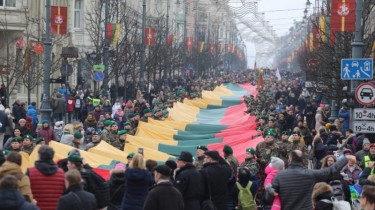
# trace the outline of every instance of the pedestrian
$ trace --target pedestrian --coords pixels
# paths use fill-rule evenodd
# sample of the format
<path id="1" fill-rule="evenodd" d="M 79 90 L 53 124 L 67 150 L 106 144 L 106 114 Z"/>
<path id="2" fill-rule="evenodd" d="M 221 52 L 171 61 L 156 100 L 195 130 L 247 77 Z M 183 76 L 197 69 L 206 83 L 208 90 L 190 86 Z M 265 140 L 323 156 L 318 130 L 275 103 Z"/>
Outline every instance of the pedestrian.
<path id="1" fill-rule="evenodd" d="M 4 109 L 0 109 L 0 149 L 3 149 L 4 140 L 6 129 L 9 125 L 8 117 L 7 116 L 4 111 Z"/>
<path id="2" fill-rule="evenodd" d="M 202 189 L 199 188 L 201 180 L 200 174 L 193 164 L 193 157 L 190 152 L 182 151 L 179 156 L 177 160 L 177 169 L 175 173 L 174 185 L 179 191 L 182 194 L 185 208 L 185 210 L 200 210 L 200 194 Z"/>
<path id="3" fill-rule="evenodd" d="M 311 198 L 312 192 L 312 186 L 317 182 L 323 181 L 331 176 L 335 173 L 337 173 L 347 164 L 348 160 L 355 160 L 355 157 L 351 155 L 347 155 L 339 159 L 336 163 L 331 166 L 327 168 L 317 170 L 309 169 L 305 169 L 303 166 L 303 154 L 300 150 L 296 150 L 291 152 L 289 156 L 289 165 L 287 169 L 279 172 L 274 179 L 272 183 L 272 186 L 279 195 L 280 197 L 282 209 L 293 210 L 312 209 L 312 202 Z"/>
<path id="4" fill-rule="evenodd" d="M 12 175 L 6 175 L 6 176 L 0 179 L 0 209 L 9 210 L 13 209 L 26 210 L 36 210 L 40 209 L 35 206 L 35 205 L 30 203 L 26 201 L 24 197 L 18 190 L 18 181 L 16 177 Z"/>
<path id="5" fill-rule="evenodd" d="M 171 172 L 169 167 L 165 165 L 161 165 L 156 167 L 154 173 L 156 185 L 151 188 L 149 193 L 144 204 L 143 210 L 175 210 L 200 209 L 198 208 L 184 208 L 184 202 L 183 197 L 179 190 L 177 190 L 169 180 Z"/>
<path id="6" fill-rule="evenodd" d="M 236 177 L 237 177 L 237 169 L 239 165 L 237 158 L 236 159 L 233 155 L 233 148 L 228 145 L 224 145 L 223 151 L 225 160 L 227 161 L 231 168 L 233 176 Z"/>
<path id="7" fill-rule="evenodd" d="M 333 191 L 332 187 L 328 184 L 324 182 L 320 182 L 315 184 L 313 190 L 312 195 L 313 205 L 315 210 L 333 210 L 333 204 L 331 203 L 322 201 L 323 199 L 331 201 L 331 199 L 333 196 Z"/>
<path id="8" fill-rule="evenodd" d="M 65 113 L 66 109 L 66 105 L 65 100 L 62 94 L 61 93 L 57 93 L 56 95 L 56 99 L 51 103 L 51 108 L 52 106 L 55 121 L 63 121 L 63 117 Z"/>
<path id="9" fill-rule="evenodd" d="M 22 116 L 23 111 L 24 113 L 22 106 L 21 108 L 21 104 L 20 99 L 17 98 L 13 104 L 12 112 L 14 117 L 14 123 L 18 123 L 19 120 L 23 118 L 24 120 L 26 117 L 27 116 Z"/>
<path id="10" fill-rule="evenodd" d="M 203 168 L 204 160 L 204 152 L 208 150 L 206 146 L 202 145 L 198 145 L 200 146 L 197 146 L 196 154 L 197 158 L 194 162 L 194 166 L 195 166 L 197 170 L 201 170 Z"/>
<path id="11" fill-rule="evenodd" d="M 42 129 L 37 132 L 37 137 L 43 137 L 46 145 L 47 144 L 48 145 L 51 140 L 55 140 L 56 139 L 55 136 L 53 129 L 50 127 L 49 122 L 48 120 L 42 120 Z"/>
<path id="12" fill-rule="evenodd" d="M 149 187 L 153 184 L 153 179 L 150 173 L 146 169 L 143 157 L 141 154 L 135 154 L 129 166 L 125 172 L 125 191 L 124 196 L 122 200 L 121 209 L 124 210 L 142 210 L 147 196 Z"/>
<path id="13" fill-rule="evenodd" d="M 110 203 L 108 207 L 108 210 L 116 210 L 120 209 L 122 200 L 124 195 L 125 187 L 125 183 L 124 176 L 126 168 L 126 166 L 122 163 L 117 163 L 114 168 L 110 171 L 111 175 L 108 181 L 108 183 L 110 191 Z"/>
<path id="14" fill-rule="evenodd" d="M 65 178 L 65 184 L 66 190 L 63 196 L 59 198 L 58 204 L 56 209 L 59 210 L 83 210 L 81 209 L 90 210 L 97 210 L 97 203 L 95 197 L 92 193 L 85 191 L 82 189 L 81 180 L 82 178 L 80 172 L 77 170 L 71 170 L 67 172 L 66 172 L 64 176 Z"/>
<path id="15" fill-rule="evenodd" d="M 28 107 L 27 116 L 28 116 L 32 117 L 32 121 L 33 129 L 35 130 L 39 121 L 37 114 L 36 106 L 36 102 L 32 102 Z"/>
<path id="16" fill-rule="evenodd" d="M 361 197 L 360 201 L 361 207 L 363 210 L 374 210 L 375 208 L 375 186 L 371 185 L 365 185 L 362 190 Z"/>
<path id="17" fill-rule="evenodd" d="M 252 148 L 247 148 L 245 154 L 245 161 L 239 166 L 242 168 L 247 168 L 251 174 L 251 175 L 256 176 L 258 176 L 259 169 L 259 165 L 255 158 L 255 150 Z"/>
<path id="18" fill-rule="evenodd" d="M 55 210 L 59 199 L 63 193 L 65 188 L 64 177 L 64 173 L 62 169 L 58 168 L 53 161 L 54 153 L 54 149 L 46 145 L 44 145 L 39 148 L 38 152 L 39 160 L 35 162 L 34 167 L 29 168 L 26 173 L 29 177 L 31 186 L 31 190 L 39 208 L 45 210 Z"/>
<path id="19" fill-rule="evenodd" d="M 362 163 L 361 164 L 364 168 L 368 166 L 370 162 L 375 162 L 375 143 L 371 143 L 373 144 L 370 144 L 369 149 L 369 154 L 363 157 Z M 375 174 L 375 169 L 372 169 L 370 173 L 371 175 Z"/>
<path id="20" fill-rule="evenodd" d="M 266 167 L 265 172 L 267 175 L 265 180 L 264 181 L 264 187 L 266 190 L 271 189 L 272 189 L 272 182 L 275 177 L 279 171 L 284 170 L 285 165 L 283 160 L 279 158 L 275 157 L 271 157 L 271 161 L 269 165 Z M 269 201 L 266 199 L 264 199 L 268 202 L 264 202 L 264 207 L 265 209 L 278 210 L 282 208 L 280 199 L 278 195 L 275 195 L 274 198 Z"/>

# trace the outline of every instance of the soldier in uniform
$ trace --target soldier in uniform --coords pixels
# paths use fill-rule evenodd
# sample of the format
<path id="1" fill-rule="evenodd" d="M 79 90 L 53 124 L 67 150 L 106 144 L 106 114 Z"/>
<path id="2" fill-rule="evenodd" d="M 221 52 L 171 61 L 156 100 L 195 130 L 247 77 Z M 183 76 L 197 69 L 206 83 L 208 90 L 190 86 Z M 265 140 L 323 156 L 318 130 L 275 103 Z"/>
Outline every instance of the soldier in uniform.
<path id="1" fill-rule="evenodd" d="M 30 155 L 32 152 L 34 148 L 32 140 L 33 138 L 30 134 L 26 134 L 25 136 L 24 134 L 23 142 L 21 150 L 22 151 Z"/>
<path id="2" fill-rule="evenodd" d="M 22 139 L 23 141 L 22 137 L 13 137 L 11 141 L 11 146 L 10 151 L 20 152 L 21 150 Z"/>
<path id="3" fill-rule="evenodd" d="M 110 144 L 111 144 L 115 141 L 115 137 L 113 135 L 111 131 L 111 127 L 114 122 L 110 120 L 105 120 L 104 122 L 104 126 L 105 126 L 103 130 L 101 135 L 101 139 L 105 141 Z"/>
<path id="4" fill-rule="evenodd" d="M 126 167 L 130 167 L 129 166 L 135 154 L 134 152 L 129 152 L 131 153 L 128 153 L 127 159 L 128 161 L 126 165 Z"/>
<path id="5" fill-rule="evenodd" d="M 208 150 L 206 146 L 202 146 L 200 145 L 198 146 L 197 147 L 196 154 L 197 158 L 198 159 L 194 161 L 194 166 L 195 166 L 197 170 L 199 170 L 203 168 L 204 160 L 204 152 L 206 152 Z"/>
<path id="6" fill-rule="evenodd" d="M 169 111 L 167 110 L 163 110 L 162 113 L 162 120 L 166 120 L 164 119 L 168 118 L 169 114 Z"/>
<path id="7" fill-rule="evenodd" d="M 151 117 L 152 117 L 152 113 L 150 109 L 144 109 L 143 113 L 144 115 L 145 116 L 141 117 L 140 121 L 144 122 L 148 122 L 148 118 Z"/>
<path id="8" fill-rule="evenodd" d="M 74 138 L 71 144 L 69 145 L 77 149 L 81 149 L 82 145 L 81 147 L 81 141 L 83 137 L 83 134 L 79 131 L 78 131 L 74 133 Z"/>
<path id="9" fill-rule="evenodd" d="M 267 129 L 271 128 L 274 129 L 275 133 L 275 138 L 278 139 L 280 138 L 280 134 L 279 127 L 278 129 L 276 125 L 275 127 L 275 122 L 276 120 L 272 118 L 273 119 L 269 119 Z"/>
<path id="10" fill-rule="evenodd" d="M 162 120 L 162 110 L 154 110 L 154 115 L 153 119 L 158 120 Z"/>
<path id="11" fill-rule="evenodd" d="M 237 171 L 237 169 L 239 165 L 237 158 L 236 159 L 233 155 L 233 150 L 229 145 L 225 145 L 223 149 L 225 160 L 227 161 L 231 168 L 233 176 L 236 177 Z"/>
<path id="12" fill-rule="evenodd" d="M 114 136 L 114 140 L 115 142 L 118 138 L 118 135 L 117 134 L 119 130 L 119 126 L 118 125 L 114 120 L 113 123 L 111 126 L 111 131 L 113 138 Z"/>
<path id="13" fill-rule="evenodd" d="M 129 113 L 127 117 L 129 122 L 131 123 L 131 128 L 132 126 L 133 131 L 135 131 L 138 125 L 138 121 L 136 117 L 136 114 L 132 113 Z"/>
<path id="14" fill-rule="evenodd" d="M 101 136 L 99 132 L 95 131 L 94 133 L 93 131 L 92 137 L 92 141 L 86 145 L 85 150 L 86 151 L 87 151 L 92 148 L 98 145 L 101 141 Z"/>
<path id="15" fill-rule="evenodd" d="M 239 166 L 242 168 L 246 168 L 250 171 L 253 176 L 258 176 L 259 169 L 259 165 L 257 161 L 255 159 L 255 150 L 252 148 L 247 148 L 246 150 L 245 157 L 245 161 Z"/>
<path id="16" fill-rule="evenodd" d="M 129 143 L 126 141 L 127 135 L 127 134 L 125 130 L 120 130 L 117 135 L 119 136 L 118 140 L 117 140 L 114 142 L 113 142 L 112 146 L 122 151 L 124 151 L 125 145 L 125 143 Z"/>
<path id="17" fill-rule="evenodd" d="M 127 120 L 124 124 L 124 129 L 128 135 L 133 135 L 133 137 L 135 133 L 134 132 L 131 126 L 131 123 L 128 121 Z"/>
<path id="18" fill-rule="evenodd" d="M 277 143 L 279 147 L 280 154 L 280 158 L 284 161 L 285 165 L 285 167 L 287 167 L 289 154 L 288 151 L 288 147 L 291 143 L 289 141 L 289 135 L 288 131 L 283 131 L 281 134 L 281 140 L 279 141 L 277 141 Z"/>
<path id="19" fill-rule="evenodd" d="M 303 154 L 303 164 L 306 168 L 308 165 L 308 152 L 307 148 L 305 144 L 300 142 L 301 139 L 301 135 L 299 131 L 293 131 L 292 136 L 292 143 L 289 144 L 287 148 L 288 154 L 295 150 L 300 150 Z"/>
<path id="20" fill-rule="evenodd" d="M 45 145 L 45 142 L 43 137 L 40 137 L 36 138 L 36 139 L 34 143 L 35 147 L 37 145 L 42 145 L 40 146 Z"/>
<path id="21" fill-rule="evenodd" d="M 280 156 L 279 149 L 278 145 L 275 142 L 275 133 L 273 129 L 268 129 L 266 133 L 265 131 L 264 137 L 264 141 L 259 143 L 256 147 L 256 156 L 257 156 L 260 167 L 260 172 L 264 173 L 264 170 L 266 166 L 270 163 L 271 157 L 271 156 L 278 157 Z"/>

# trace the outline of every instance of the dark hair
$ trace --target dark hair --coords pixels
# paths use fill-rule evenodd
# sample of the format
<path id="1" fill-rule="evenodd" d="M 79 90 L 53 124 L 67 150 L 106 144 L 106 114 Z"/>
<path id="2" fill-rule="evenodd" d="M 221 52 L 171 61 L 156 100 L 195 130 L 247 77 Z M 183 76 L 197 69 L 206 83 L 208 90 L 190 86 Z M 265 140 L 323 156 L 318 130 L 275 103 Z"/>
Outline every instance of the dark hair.
<path id="1" fill-rule="evenodd" d="M 0 178 L 0 189 L 18 189 L 18 181 L 16 177 L 12 175 L 8 175 L 4 176 L 1 180 Z"/>
<path id="2" fill-rule="evenodd" d="M 52 147 L 51 147 L 47 145 L 44 145 L 40 147 L 38 152 L 40 159 L 41 160 L 45 161 L 49 161 L 53 159 L 55 153 Z"/>
<path id="3" fill-rule="evenodd" d="M 347 129 L 346 131 L 352 134 L 354 133 L 352 129 Z"/>
<path id="4" fill-rule="evenodd" d="M 303 161 L 303 157 L 298 155 L 296 151 L 297 150 L 294 150 L 289 154 L 291 158 L 291 162 L 294 163 L 302 163 Z"/>
<path id="5" fill-rule="evenodd" d="M 69 186 L 79 184 L 81 184 L 81 175 L 79 171 L 75 169 L 74 170 L 70 170 L 66 172 L 64 176 L 67 181 L 69 182 Z"/>
<path id="6" fill-rule="evenodd" d="M 239 182 L 249 182 L 250 180 L 251 175 L 250 171 L 246 168 L 241 167 L 238 172 L 238 178 Z"/>
<path id="7" fill-rule="evenodd" d="M 364 198 L 366 198 L 367 202 L 368 202 L 372 205 L 375 204 L 375 186 L 371 185 L 364 185 L 363 187 L 361 196 Z"/>
<path id="8" fill-rule="evenodd" d="M 153 172 L 155 167 L 158 165 L 157 161 L 150 159 L 148 159 L 145 163 L 145 165 L 148 171 Z"/>
<path id="9" fill-rule="evenodd" d="M 10 162 L 15 163 L 20 166 L 22 165 L 22 159 L 21 155 L 17 152 L 11 151 L 13 152 L 11 152 L 7 155 L 6 160 Z"/>

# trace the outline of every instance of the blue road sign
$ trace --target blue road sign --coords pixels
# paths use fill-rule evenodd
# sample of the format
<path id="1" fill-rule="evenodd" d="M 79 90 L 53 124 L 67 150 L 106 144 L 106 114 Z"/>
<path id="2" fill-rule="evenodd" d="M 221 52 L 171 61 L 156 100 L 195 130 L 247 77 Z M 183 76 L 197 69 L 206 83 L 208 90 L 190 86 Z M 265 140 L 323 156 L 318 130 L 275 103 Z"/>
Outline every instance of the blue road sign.
<path id="1" fill-rule="evenodd" d="M 101 71 L 97 71 L 93 73 L 93 77 L 94 81 L 99 82 L 104 80 L 104 73 Z"/>
<path id="2" fill-rule="evenodd" d="M 361 58 L 359 59 L 342 59 L 341 62 L 341 79 L 344 80 L 369 80 L 373 79 L 373 59 L 369 58 Z"/>

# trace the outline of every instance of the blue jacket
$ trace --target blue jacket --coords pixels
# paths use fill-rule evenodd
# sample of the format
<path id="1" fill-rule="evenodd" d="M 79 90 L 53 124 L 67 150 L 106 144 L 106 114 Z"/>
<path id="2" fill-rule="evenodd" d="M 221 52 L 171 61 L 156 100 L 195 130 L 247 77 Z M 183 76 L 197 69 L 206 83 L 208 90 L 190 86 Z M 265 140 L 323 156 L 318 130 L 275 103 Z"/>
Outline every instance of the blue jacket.
<path id="1" fill-rule="evenodd" d="M 124 210 L 142 210 L 148 193 L 149 189 L 153 183 L 153 179 L 149 171 L 136 168 L 128 168 L 125 172 L 125 192 L 122 200 L 121 209 Z"/>
<path id="2" fill-rule="evenodd" d="M 344 134 L 345 133 L 348 128 L 349 130 L 349 124 L 350 114 L 349 110 L 345 109 L 340 109 L 339 114 L 338 113 L 339 117 L 344 118 L 344 121 L 341 128 L 341 132 Z"/>
<path id="3" fill-rule="evenodd" d="M 32 118 L 32 123 L 33 125 L 37 125 L 39 122 L 36 109 L 33 105 L 29 105 L 28 107 L 27 116 L 33 117 Z"/>

